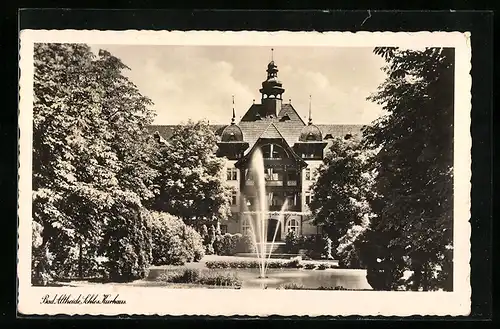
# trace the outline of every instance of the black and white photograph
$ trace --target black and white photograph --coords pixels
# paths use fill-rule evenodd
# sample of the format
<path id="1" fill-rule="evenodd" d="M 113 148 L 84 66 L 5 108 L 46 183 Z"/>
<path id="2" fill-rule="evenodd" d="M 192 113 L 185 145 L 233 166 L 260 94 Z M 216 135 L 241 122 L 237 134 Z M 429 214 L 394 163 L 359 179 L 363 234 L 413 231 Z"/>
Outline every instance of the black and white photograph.
<path id="1" fill-rule="evenodd" d="M 21 35 L 20 86 L 20 203 L 28 205 L 19 209 L 19 309 L 28 314 L 86 314 L 331 315 L 467 315 L 470 308 L 470 85 L 470 50 L 467 33 L 363 33 L 264 32 L 28 31 Z"/>

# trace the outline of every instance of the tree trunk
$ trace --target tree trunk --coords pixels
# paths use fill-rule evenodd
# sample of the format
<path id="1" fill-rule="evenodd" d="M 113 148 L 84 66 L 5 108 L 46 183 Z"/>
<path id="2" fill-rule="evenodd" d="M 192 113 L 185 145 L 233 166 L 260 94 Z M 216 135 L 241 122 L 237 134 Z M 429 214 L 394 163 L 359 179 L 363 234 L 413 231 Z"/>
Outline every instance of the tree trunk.
<path id="1" fill-rule="evenodd" d="M 84 278 L 83 277 L 83 263 L 82 246 L 82 242 L 80 238 L 79 243 L 79 252 L 78 269 L 78 274 L 80 279 Z"/>
<path id="2" fill-rule="evenodd" d="M 420 264 L 416 264 L 413 268 L 413 282 L 411 288 L 412 291 L 418 291 L 421 285 L 422 281 L 422 274 L 423 266 Z"/>

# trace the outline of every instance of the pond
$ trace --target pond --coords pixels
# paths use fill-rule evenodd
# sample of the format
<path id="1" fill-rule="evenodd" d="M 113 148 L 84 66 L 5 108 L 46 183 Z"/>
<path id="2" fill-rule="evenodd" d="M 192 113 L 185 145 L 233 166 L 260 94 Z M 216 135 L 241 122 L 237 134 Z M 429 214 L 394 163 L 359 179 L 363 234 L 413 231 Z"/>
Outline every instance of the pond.
<path id="1" fill-rule="evenodd" d="M 239 269 L 217 269 L 208 271 L 216 271 L 220 273 L 235 273 L 242 281 L 242 289 L 258 289 L 269 288 L 274 289 L 284 284 L 295 284 L 306 288 L 315 289 L 321 287 L 342 287 L 346 289 L 367 290 L 372 290 L 366 279 L 366 271 L 353 269 L 327 269 L 323 270 L 291 269 L 269 269 L 266 274 L 267 278 L 263 279 L 259 279 L 259 270 L 255 268 L 243 268 Z M 151 270 L 147 280 L 155 280 L 165 269 L 156 268 Z"/>

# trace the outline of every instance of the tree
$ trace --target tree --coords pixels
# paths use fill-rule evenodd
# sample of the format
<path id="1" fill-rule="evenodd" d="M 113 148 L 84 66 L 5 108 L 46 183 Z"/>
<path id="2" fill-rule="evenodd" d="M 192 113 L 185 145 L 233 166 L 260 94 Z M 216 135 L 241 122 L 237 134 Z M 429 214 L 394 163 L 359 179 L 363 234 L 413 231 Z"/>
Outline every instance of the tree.
<path id="1" fill-rule="evenodd" d="M 135 228 L 142 227 L 143 217 L 136 214 L 143 212 L 145 203 L 153 196 L 149 187 L 155 174 L 153 170 L 148 170 L 147 160 L 149 156 L 146 127 L 151 122 L 153 114 L 149 108 L 150 100 L 140 94 L 137 89 L 121 72 L 128 68 L 118 59 L 105 51 L 99 51 L 97 58 L 88 46 L 83 44 L 55 44 L 36 44 L 34 51 L 35 72 L 34 77 L 33 136 L 33 220 L 40 225 L 42 242 L 37 248 L 47 253 L 39 253 L 35 249 L 33 255 L 46 255 L 45 261 L 38 261 L 48 273 L 57 276 L 91 275 L 98 269 L 97 257 L 101 251 L 106 257 L 126 239 L 100 249 L 110 225 L 117 225 L 117 220 L 122 221 L 124 233 L 132 244 L 143 240 L 146 247 L 148 239 L 137 238 L 134 234 L 144 235 Z M 139 264 L 148 263 L 136 259 L 120 260 L 120 253 L 111 253 L 119 258 L 110 261 Z M 132 204 L 135 211 L 128 211 Z"/>
<path id="2" fill-rule="evenodd" d="M 449 48 L 428 48 L 422 51 L 393 48 L 376 48 L 374 52 L 382 56 L 388 64 L 383 68 L 388 77 L 368 99 L 382 105 L 387 114 L 376 121 L 364 131 L 364 148 L 378 151 L 374 159 L 374 168 L 377 173 L 374 187 L 375 197 L 370 204 L 376 216 L 361 239 L 364 246 L 363 258 L 368 268 L 369 277 L 385 289 L 393 289 L 399 285 L 404 269 L 413 271 L 412 278 L 403 282 L 405 288 L 415 290 L 437 289 L 452 290 L 453 157 L 454 59 L 454 50 Z"/>
<path id="3" fill-rule="evenodd" d="M 190 121 L 185 125 L 180 125 L 175 128 L 172 136 L 167 144 L 160 147 L 156 162 L 156 168 L 160 174 L 156 180 L 157 192 L 154 204 L 156 210 L 166 212 L 181 218 L 188 224 L 200 228 L 202 224 L 207 223 L 211 225 L 217 221 L 227 219 L 230 214 L 230 189 L 226 186 L 222 175 L 223 161 L 215 156 L 216 138 L 206 121 L 195 122 Z"/>
<path id="4" fill-rule="evenodd" d="M 352 138 L 347 139 L 335 138 L 318 171 L 318 178 L 313 187 L 313 193 L 314 197 L 311 202 L 310 208 L 314 217 L 314 223 L 322 228 L 324 232 L 332 241 L 334 251 L 338 248 L 342 239 L 353 226 L 362 224 L 363 220 L 370 212 L 369 206 L 367 202 L 370 193 L 371 177 L 367 170 L 367 161 L 369 157 L 369 152 L 363 150 L 358 142 Z"/>

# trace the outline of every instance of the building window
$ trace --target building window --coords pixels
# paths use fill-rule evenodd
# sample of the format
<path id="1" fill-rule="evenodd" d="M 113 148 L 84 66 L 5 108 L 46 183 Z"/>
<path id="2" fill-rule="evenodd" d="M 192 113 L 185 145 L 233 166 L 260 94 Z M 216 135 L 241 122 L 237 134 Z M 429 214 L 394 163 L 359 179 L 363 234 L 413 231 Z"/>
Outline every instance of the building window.
<path id="1" fill-rule="evenodd" d="M 238 197 L 237 191 L 233 191 L 232 194 L 231 204 L 233 205 L 237 205 L 237 195 Z"/>
<path id="2" fill-rule="evenodd" d="M 237 169 L 235 168 L 227 168 L 227 180 L 229 181 L 233 180 L 231 181 L 237 180 Z"/>
<path id="3" fill-rule="evenodd" d="M 281 168 L 267 168 L 265 171 L 265 180 L 268 181 L 282 181 L 283 179 L 283 169 Z"/>
<path id="4" fill-rule="evenodd" d="M 312 197 L 312 193 L 310 191 L 306 191 L 305 194 L 305 201 L 306 205 L 310 205 Z"/>
<path id="5" fill-rule="evenodd" d="M 299 234 L 299 230 L 300 226 L 299 225 L 299 221 L 295 219 L 290 219 L 288 222 L 288 226 L 287 230 L 288 232 L 292 231 L 296 233 L 297 234 Z"/>
<path id="6" fill-rule="evenodd" d="M 311 180 L 311 170 L 310 168 L 306 168 L 305 171 L 305 180 L 309 180 L 307 181 Z"/>
<path id="7" fill-rule="evenodd" d="M 307 159 L 313 159 L 315 158 L 315 154 L 313 153 L 302 153 L 302 158 Z"/>
<path id="8" fill-rule="evenodd" d="M 248 219 L 246 218 L 242 220 L 242 225 L 241 230 L 242 228 L 242 234 L 245 235 L 250 235 L 251 233 L 251 227 Z"/>
<path id="9" fill-rule="evenodd" d="M 254 205 L 255 203 L 255 197 L 253 196 L 247 196 L 246 199 L 246 205 L 249 207 Z"/>
<path id="10" fill-rule="evenodd" d="M 251 170 L 247 169 L 246 170 L 246 180 L 251 181 L 253 181 L 253 172 Z"/>
<path id="11" fill-rule="evenodd" d="M 262 146 L 261 151 L 262 149 L 262 154 L 264 159 L 279 159 L 288 158 L 288 156 L 286 152 L 281 146 L 274 144 L 269 144 Z"/>
<path id="12" fill-rule="evenodd" d="M 284 203 L 284 197 L 282 194 L 276 193 L 272 193 L 272 192 L 268 194 L 268 201 L 271 206 L 282 206 Z"/>
<path id="13" fill-rule="evenodd" d="M 287 196 L 288 204 L 288 206 L 296 206 L 297 204 L 297 194 L 295 193 L 291 195 L 289 195 Z"/>
<path id="14" fill-rule="evenodd" d="M 220 228 L 221 234 L 223 235 L 227 233 L 227 225 L 221 225 Z"/>

